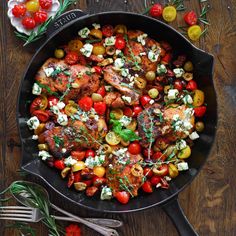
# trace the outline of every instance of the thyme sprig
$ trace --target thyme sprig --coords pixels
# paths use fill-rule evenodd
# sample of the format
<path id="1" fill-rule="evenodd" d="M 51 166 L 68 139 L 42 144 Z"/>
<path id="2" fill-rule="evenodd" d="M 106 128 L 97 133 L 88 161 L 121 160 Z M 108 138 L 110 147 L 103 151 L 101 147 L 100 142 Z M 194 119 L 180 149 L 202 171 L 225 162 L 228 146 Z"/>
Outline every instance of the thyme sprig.
<path id="1" fill-rule="evenodd" d="M 184 0 L 169 0 L 169 5 L 171 5 L 175 6 L 176 10 L 179 11 L 183 11 L 187 8 L 184 6 Z"/>

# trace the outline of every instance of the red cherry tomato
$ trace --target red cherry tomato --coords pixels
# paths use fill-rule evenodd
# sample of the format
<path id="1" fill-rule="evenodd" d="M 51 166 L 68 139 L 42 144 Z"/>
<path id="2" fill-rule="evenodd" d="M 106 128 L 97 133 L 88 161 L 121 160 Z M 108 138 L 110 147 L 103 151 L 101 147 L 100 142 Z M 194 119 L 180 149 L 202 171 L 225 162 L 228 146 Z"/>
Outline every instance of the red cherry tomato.
<path id="1" fill-rule="evenodd" d="M 160 152 L 157 152 L 150 157 L 154 160 L 160 160 L 164 161 L 167 157 L 167 156 Z"/>
<path id="2" fill-rule="evenodd" d="M 196 25 L 198 18 L 197 20 L 197 15 L 194 11 L 191 11 L 187 12 L 184 16 L 184 20 L 188 25 L 193 26 L 191 25 Z"/>
<path id="3" fill-rule="evenodd" d="M 55 160 L 54 163 L 55 168 L 60 169 L 58 170 L 62 170 L 66 167 L 63 161 L 64 160 Z"/>
<path id="4" fill-rule="evenodd" d="M 169 63 L 172 58 L 172 54 L 170 53 L 166 53 L 164 57 L 161 59 L 161 63 L 164 64 L 169 64 Z"/>
<path id="5" fill-rule="evenodd" d="M 162 16 L 163 8 L 163 6 L 161 4 L 157 3 L 158 4 L 154 4 L 150 9 L 149 13 L 152 17 L 157 18 Z"/>
<path id="6" fill-rule="evenodd" d="M 41 10 L 37 12 L 35 12 L 34 17 L 35 22 L 39 24 L 43 23 L 47 20 L 48 16 L 47 12 Z"/>
<path id="7" fill-rule="evenodd" d="M 106 179 L 103 177 L 94 176 L 93 179 L 93 185 L 97 187 L 101 187 L 100 186 L 105 184 L 106 183 Z"/>
<path id="8" fill-rule="evenodd" d="M 51 8 L 52 6 L 52 0 L 39 0 L 40 7 L 43 9 L 47 10 Z"/>
<path id="9" fill-rule="evenodd" d="M 151 178 L 153 176 L 153 172 L 151 168 L 147 167 L 145 167 L 143 172 L 144 176 L 148 177 L 146 178 Z"/>
<path id="10" fill-rule="evenodd" d="M 142 186 L 142 190 L 147 193 L 152 193 L 153 191 L 152 187 L 151 182 L 147 180 L 147 181 L 144 182 Z"/>
<path id="11" fill-rule="evenodd" d="M 81 236 L 81 232 L 80 227 L 76 224 L 71 224 L 65 228 L 66 232 L 65 231 L 65 236 Z"/>
<path id="12" fill-rule="evenodd" d="M 56 106 L 59 101 L 60 100 L 56 97 L 54 96 L 50 96 L 46 99 L 48 99 L 48 107 L 55 106 Z"/>
<path id="13" fill-rule="evenodd" d="M 142 153 L 141 152 L 141 146 L 138 142 L 134 142 L 130 144 L 128 148 L 129 153 L 135 155 Z"/>
<path id="14" fill-rule="evenodd" d="M 22 2 L 21 4 L 15 5 L 14 6 L 12 10 L 12 14 L 16 17 L 18 18 L 21 17 L 25 16 L 26 12 L 26 7 Z"/>
<path id="15" fill-rule="evenodd" d="M 106 37 L 111 37 L 113 35 L 114 31 L 114 30 L 113 26 L 109 25 L 104 25 L 102 28 L 102 34 Z"/>
<path id="16" fill-rule="evenodd" d="M 205 114 L 206 110 L 206 106 L 200 106 L 202 107 L 198 107 L 194 108 L 194 115 L 197 117 L 201 117 Z"/>
<path id="17" fill-rule="evenodd" d="M 183 89 L 183 84 L 181 80 L 180 79 L 176 79 L 174 83 L 174 88 L 178 90 L 178 91 L 182 91 Z"/>
<path id="18" fill-rule="evenodd" d="M 78 62 L 79 58 L 78 53 L 74 52 L 68 52 L 65 58 L 65 62 L 70 65 L 76 64 Z"/>
<path id="19" fill-rule="evenodd" d="M 75 172 L 74 173 L 74 182 L 76 183 L 77 182 L 81 182 L 81 178 L 82 180 L 81 176 L 81 172 L 79 171 Z"/>
<path id="20" fill-rule="evenodd" d="M 92 185 L 93 181 L 91 180 L 82 180 L 81 182 L 85 183 L 87 186 L 88 187 Z"/>
<path id="21" fill-rule="evenodd" d="M 75 159 L 79 161 L 82 161 L 85 157 L 85 151 L 71 151 L 71 156 Z"/>
<path id="22" fill-rule="evenodd" d="M 44 96 L 39 96 L 37 97 L 33 100 L 33 101 L 30 106 L 30 111 L 31 115 L 35 110 L 44 110 L 46 109 L 48 105 L 48 101 L 46 97 Z"/>
<path id="23" fill-rule="evenodd" d="M 125 107 L 123 110 L 123 114 L 128 117 L 132 117 L 133 116 L 133 112 L 131 108 L 129 107 Z"/>
<path id="24" fill-rule="evenodd" d="M 92 107 L 93 105 L 93 101 L 91 97 L 86 96 L 82 98 L 78 101 L 78 103 L 81 109 L 85 111 L 89 111 Z"/>
<path id="25" fill-rule="evenodd" d="M 98 187 L 94 186 L 90 186 L 92 187 L 88 187 L 86 190 L 86 196 L 91 197 L 95 195 L 98 191 Z"/>
<path id="26" fill-rule="evenodd" d="M 95 102 L 94 104 L 94 108 L 97 114 L 99 115 L 103 115 L 106 111 L 106 103 L 104 102 Z"/>
<path id="27" fill-rule="evenodd" d="M 159 167 L 159 174 L 157 175 L 162 176 L 166 176 L 169 172 L 168 165 L 167 164 L 163 164 L 163 165 Z"/>
<path id="28" fill-rule="evenodd" d="M 147 159 L 148 155 L 148 149 L 147 148 L 143 150 L 143 154 Z M 150 152 L 150 156 L 151 156 L 155 153 L 154 152 L 151 148 Z"/>
<path id="29" fill-rule="evenodd" d="M 137 117 L 140 112 L 142 112 L 142 110 L 143 110 L 141 106 L 136 105 L 135 107 L 134 105 L 133 112 L 133 117 Z"/>
<path id="30" fill-rule="evenodd" d="M 190 80 L 186 86 L 186 87 L 187 90 L 191 90 L 192 91 L 197 89 L 197 84 L 194 80 Z"/>
<path id="31" fill-rule="evenodd" d="M 155 175 L 151 177 L 150 181 L 153 186 L 155 186 L 159 183 L 161 182 L 161 177 L 156 175 Z"/>
<path id="32" fill-rule="evenodd" d="M 126 44 L 126 43 L 123 37 L 116 37 L 115 46 L 117 49 L 121 50 L 125 48 Z"/>
<path id="33" fill-rule="evenodd" d="M 40 121 L 45 123 L 49 118 L 49 113 L 45 111 L 41 110 L 36 110 L 31 114 L 37 117 Z"/>
<path id="34" fill-rule="evenodd" d="M 101 95 L 103 98 L 106 94 L 106 91 L 105 86 L 101 86 L 97 91 L 97 93 Z"/>
<path id="35" fill-rule="evenodd" d="M 35 28 L 36 24 L 35 20 L 31 17 L 24 17 L 22 21 L 22 25 L 23 25 L 25 29 L 31 29 Z"/>
<path id="36" fill-rule="evenodd" d="M 95 153 L 92 149 L 87 149 L 89 150 L 86 150 L 85 155 L 86 159 L 88 157 L 95 157 Z"/>
<path id="37" fill-rule="evenodd" d="M 140 99 L 140 104 L 141 102 L 142 106 L 144 106 L 150 102 L 151 101 L 151 97 L 147 95 L 143 95 Z"/>
<path id="38" fill-rule="evenodd" d="M 99 66 L 94 66 L 93 68 L 96 73 L 101 74 L 102 72 L 102 68 Z"/>
<path id="39" fill-rule="evenodd" d="M 130 198 L 130 194 L 125 191 L 119 191 L 121 192 L 117 192 L 115 195 L 116 199 L 121 203 L 123 204 L 127 204 Z"/>

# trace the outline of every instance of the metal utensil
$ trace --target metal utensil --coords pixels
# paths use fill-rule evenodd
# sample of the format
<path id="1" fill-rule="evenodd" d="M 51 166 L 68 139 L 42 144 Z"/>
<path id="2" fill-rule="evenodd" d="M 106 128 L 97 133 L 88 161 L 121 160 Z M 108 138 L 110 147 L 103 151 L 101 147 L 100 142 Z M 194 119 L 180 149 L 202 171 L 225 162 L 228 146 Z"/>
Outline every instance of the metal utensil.
<path id="1" fill-rule="evenodd" d="M 86 220 L 86 219 L 81 218 L 64 210 L 49 202 L 49 195 L 47 191 L 41 186 L 37 184 L 31 182 L 25 181 L 17 181 L 14 183 L 25 183 L 36 189 L 41 192 L 48 201 L 51 207 L 60 212 L 74 219 L 78 222 L 83 224 L 96 231 L 100 233 L 105 236 L 117 236 L 119 235 L 117 231 L 113 229 L 108 228 L 94 223 Z M 15 199 L 23 205 L 30 207 L 30 202 L 25 193 L 15 194 L 15 193 L 11 191 L 11 193 L 15 198 Z"/>

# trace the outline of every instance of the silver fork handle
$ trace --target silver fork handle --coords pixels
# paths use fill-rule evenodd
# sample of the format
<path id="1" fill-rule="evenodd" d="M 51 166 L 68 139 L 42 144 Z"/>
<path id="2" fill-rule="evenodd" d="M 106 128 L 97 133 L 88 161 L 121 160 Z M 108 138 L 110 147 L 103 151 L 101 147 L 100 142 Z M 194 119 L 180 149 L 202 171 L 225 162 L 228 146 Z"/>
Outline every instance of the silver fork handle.
<path id="1" fill-rule="evenodd" d="M 83 224 L 96 231 L 105 236 L 119 236 L 118 232 L 116 230 L 104 227 L 93 223 L 79 217 L 64 210 L 60 208 L 53 204 L 51 204 L 51 207 L 60 212 L 66 215 L 75 219 L 79 222 Z"/>
<path id="2" fill-rule="evenodd" d="M 93 223 L 103 226 L 107 227 L 116 228 L 123 226 L 123 223 L 121 221 L 112 219 L 100 218 L 83 218 L 86 220 Z M 52 215 L 52 217 L 56 219 L 57 220 L 67 221 L 76 222 L 76 219 L 75 218 L 59 216 Z"/>

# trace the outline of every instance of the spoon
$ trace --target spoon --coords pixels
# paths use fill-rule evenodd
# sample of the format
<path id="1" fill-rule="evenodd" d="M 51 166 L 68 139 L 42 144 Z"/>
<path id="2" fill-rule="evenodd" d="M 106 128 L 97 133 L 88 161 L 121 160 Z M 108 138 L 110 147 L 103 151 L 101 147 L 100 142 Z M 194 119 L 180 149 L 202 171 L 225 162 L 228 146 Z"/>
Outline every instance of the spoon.
<path id="1" fill-rule="evenodd" d="M 45 188 L 35 183 L 30 182 L 26 181 L 15 181 L 14 184 L 26 184 L 32 188 L 35 189 L 47 200 L 51 207 L 65 215 L 69 216 L 69 221 L 73 220 L 71 218 L 75 221 L 79 222 L 106 236 L 117 236 L 119 235 L 117 231 L 116 230 L 105 227 L 103 226 L 115 227 L 119 227 L 123 225 L 124 224 L 120 221 L 111 219 L 95 218 L 81 218 L 60 208 L 53 204 L 49 201 L 49 195 Z M 26 193 L 15 193 L 10 189 L 11 193 L 16 200 L 23 205 L 28 207 L 32 207 L 32 201 L 28 198 Z M 62 216 L 52 216 L 56 219 L 62 220 Z M 34 205 L 34 207 L 38 207 L 36 206 Z"/>

